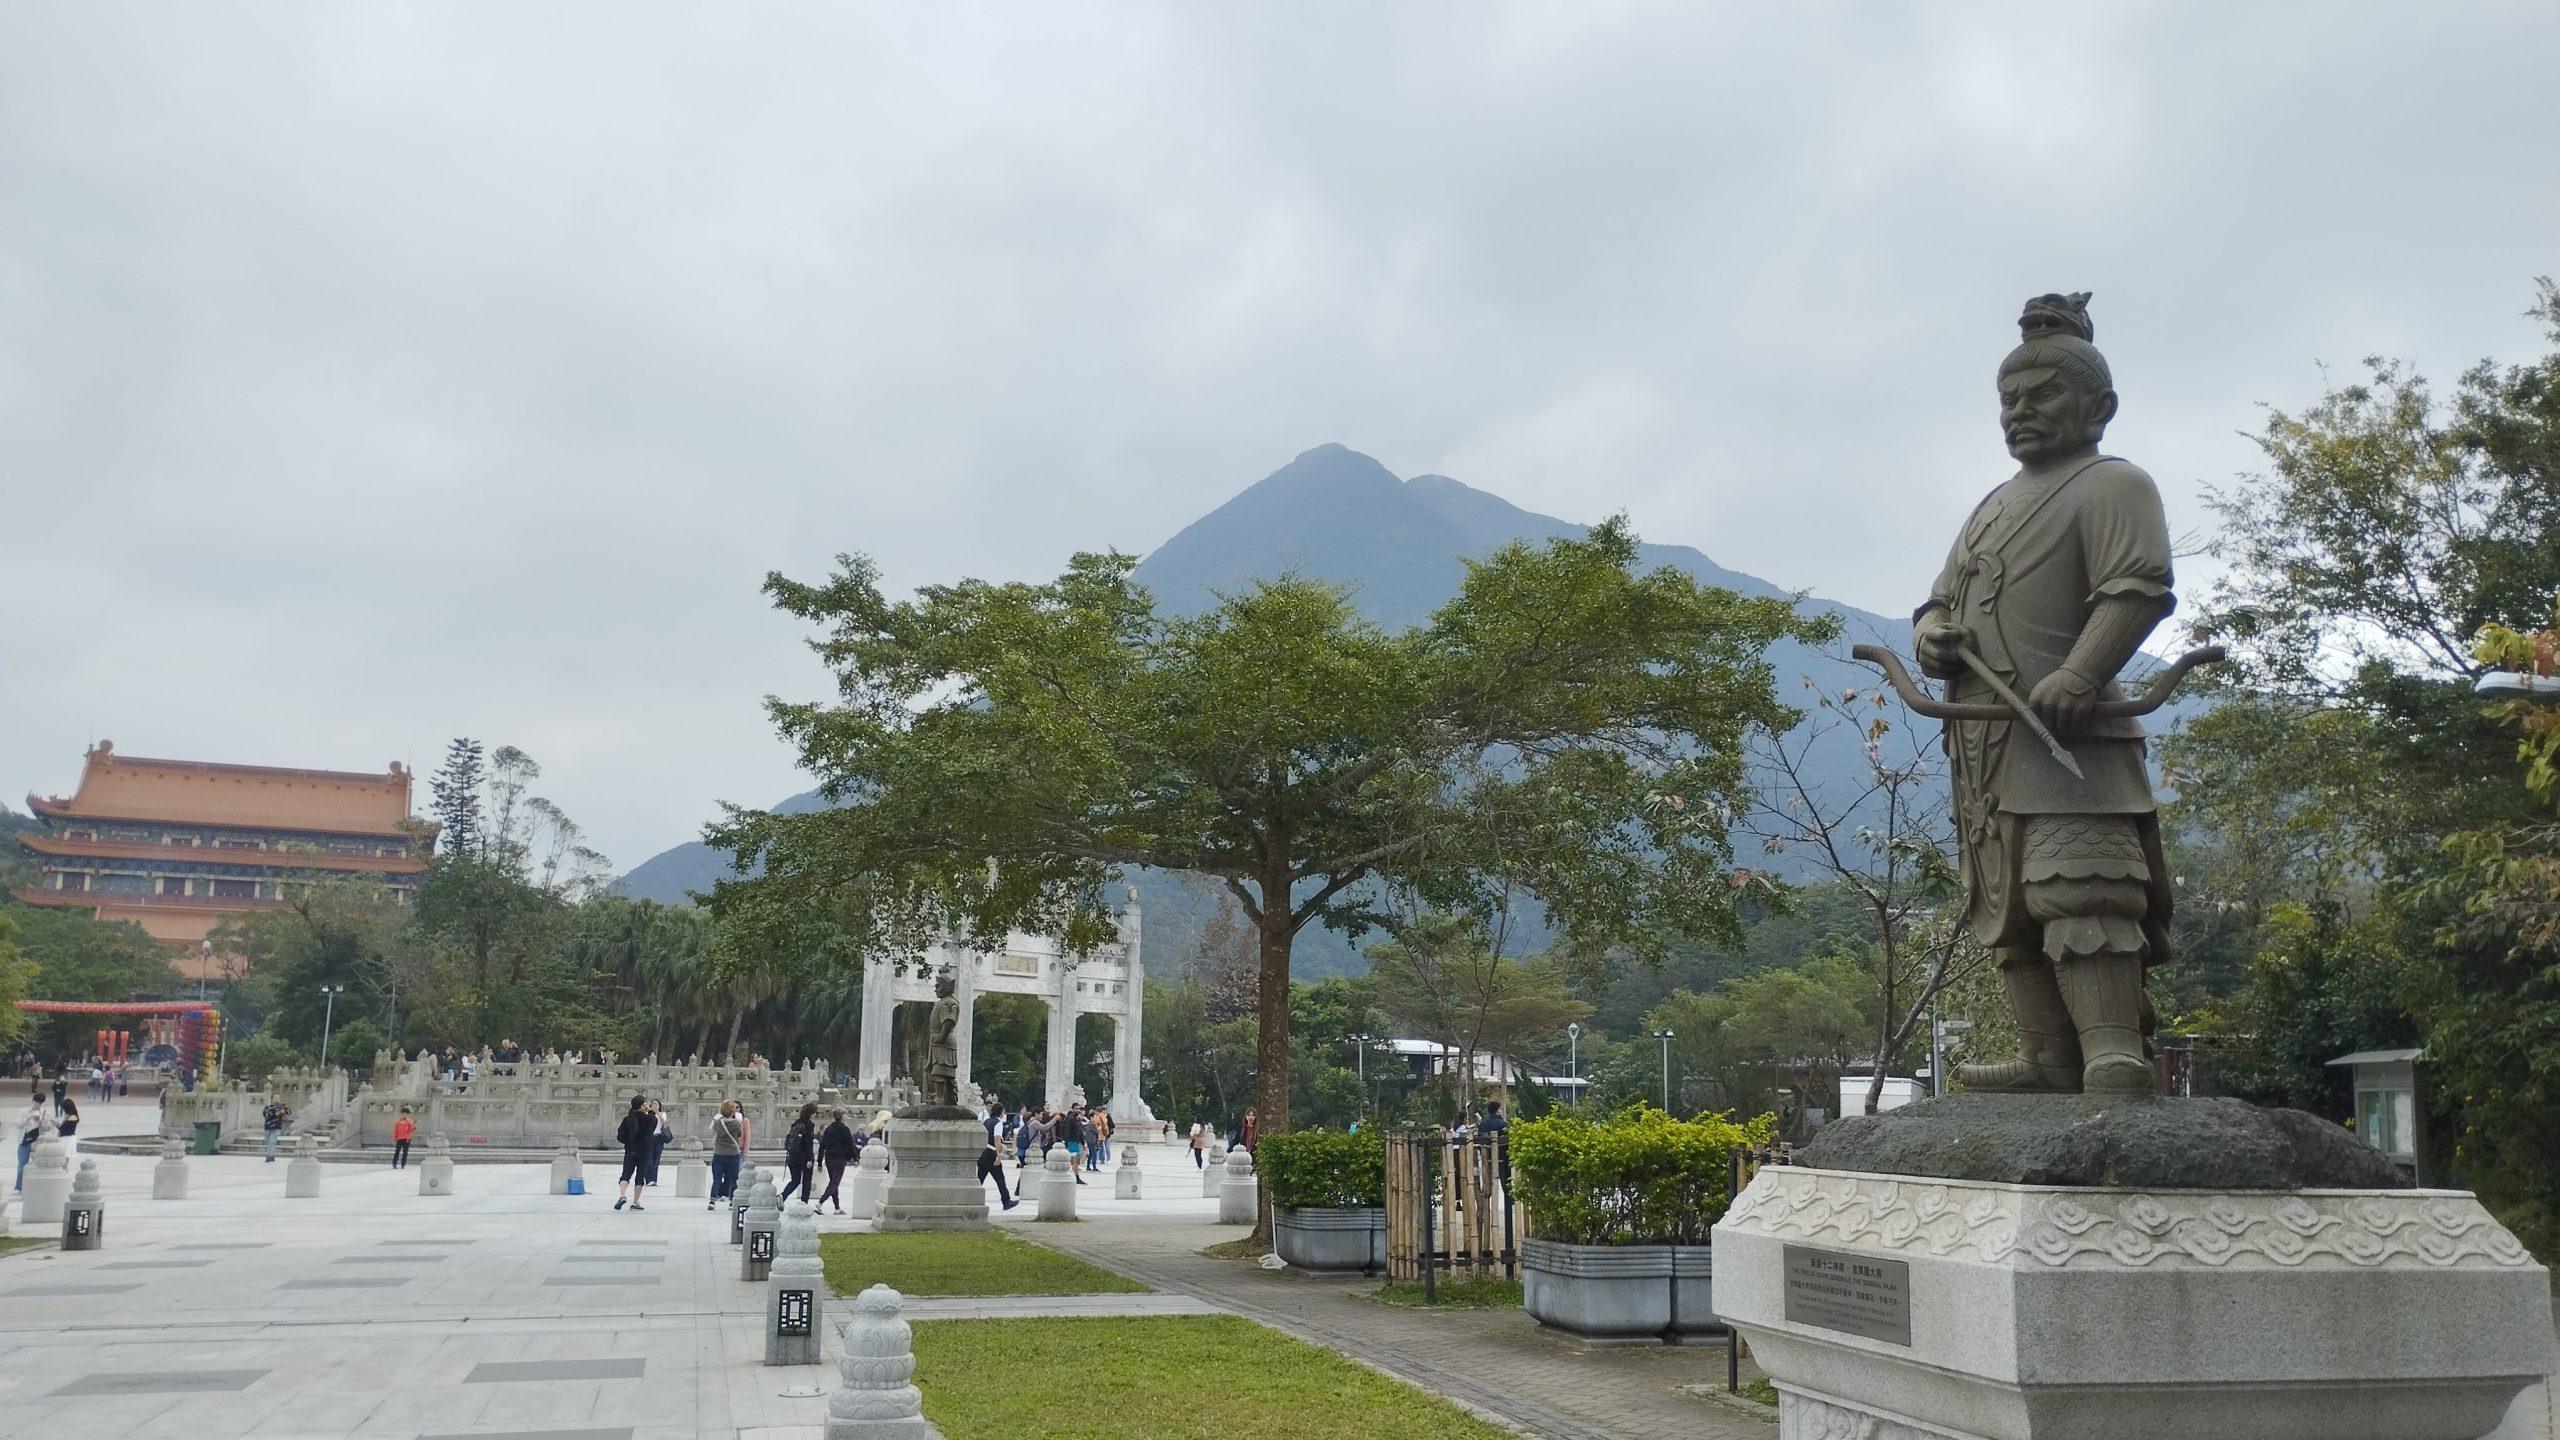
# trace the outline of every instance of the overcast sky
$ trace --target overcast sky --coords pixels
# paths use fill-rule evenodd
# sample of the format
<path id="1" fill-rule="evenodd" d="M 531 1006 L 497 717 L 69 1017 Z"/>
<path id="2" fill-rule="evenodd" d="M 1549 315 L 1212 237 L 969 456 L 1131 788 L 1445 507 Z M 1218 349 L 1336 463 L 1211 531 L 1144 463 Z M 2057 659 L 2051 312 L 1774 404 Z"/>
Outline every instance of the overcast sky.
<path id="1" fill-rule="evenodd" d="M 2446 376 L 2473 359 L 2537 354 L 2530 277 L 2560 269 L 2560 5 L 1766 6 L 1568 4 L 1027 6 L 510 4 L 11 5 L 0 26 L 0 796 L 69 791 L 85 747 L 257 763 L 431 770 L 456 733 L 531 751 L 550 793 L 623 869 L 693 834 L 720 798 L 763 804 L 804 787 L 758 702 L 821 685 L 796 626 L 757 594 L 768 568 L 814 577 L 843 548 L 876 553 L 893 583 L 1044 575 L 1078 547 L 1143 551 L 1301 450 L 1331 440 L 1576 520 L 1627 510 L 1645 536 L 1877 610 L 1908 610 L 1970 501 L 2004 475 L 1991 380 L 2025 296 L 2084 288 L 2126 399 L 2109 448 L 2151 468 L 2182 532 L 2208 526 L 2201 489 L 2249 467 L 2259 402 L 2297 405 L 2377 351 Z"/>

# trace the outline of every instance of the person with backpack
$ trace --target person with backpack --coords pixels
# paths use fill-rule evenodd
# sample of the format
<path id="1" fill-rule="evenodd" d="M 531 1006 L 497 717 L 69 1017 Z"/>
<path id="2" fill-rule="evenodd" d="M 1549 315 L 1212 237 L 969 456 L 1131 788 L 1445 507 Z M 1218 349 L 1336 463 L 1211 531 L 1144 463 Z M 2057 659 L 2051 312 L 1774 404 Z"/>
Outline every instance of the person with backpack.
<path id="1" fill-rule="evenodd" d="M 263 1149 L 265 1163 L 275 1163 L 281 1137 L 289 1121 L 289 1108 L 279 1101 L 269 1102 L 262 1113 Z"/>
<path id="2" fill-rule="evenodd" d="M 644 1106 L 644 1112 L 651 1120 L 654 1130 L 643 1175 L 643 1184 L 654 1189 L 660 1184 L 659 1172 L 664 1150 L 673 1138 L 672 1128 L 665 1115 L 661 1102 L 653 1098 Z"/>
<path id="3" fill-rule="evenodd" d="M 393 1149 L 392 1166 L 395 1170 L 404 1168 L 410 1152 L 416 1126 L 411 1107 L 403 1105 L 392 1128 Z"/>
<path id="4" fill-rule="evenodd" d="M 790 1178 L 787 1186 L 777 1197 L 777 1204 L 787 1202 L 796 1192 L 805 1198 L 814 1194 L 814 1170 L 816 1154 L 817 1130 L 815 1122 L 816 1101 L 803 1102 L 797 1117 L 786 1134 L 784 1149 L 785 1168 Z"/>
<path id="5" fill-rule="evenodd" d="M 819 1153 L 830 1180 L 824 1192 L 814 1203 L 813 1208 L 833 1201 L 839 1214 L 844 1213 L 839 1193 L 843 1173 L 847 1165 L 857 1158 L 861 1148 L 842 1108 L 836 1108 L 819 1141 Z"/>
<path id="6" fill-rule="evenodd" d="M 734 1197 L 745 1155 L 747 1126 L 736 1100 L 722 1100 L 718 1113 L 710 1123 L 712 1154 L 710 1159 L 711 1189 L 706 1209 L 715 1209 L 723 1199 Z"/>
<path id="7" fill-rule="evenodd" d="M 646 1098 L 635 1094 L 615 1133 L 615 1138 L 622 1148 L 622 1162 L 617 1182 L 617 1200 L 614 1209 L 619 1212 L 627 1204 L 635 1211 L 645 1209 L 640 1200 L 646 1184 L 645 1172 L 655 1142 L 656 1120 L 646 1112 Z"/>

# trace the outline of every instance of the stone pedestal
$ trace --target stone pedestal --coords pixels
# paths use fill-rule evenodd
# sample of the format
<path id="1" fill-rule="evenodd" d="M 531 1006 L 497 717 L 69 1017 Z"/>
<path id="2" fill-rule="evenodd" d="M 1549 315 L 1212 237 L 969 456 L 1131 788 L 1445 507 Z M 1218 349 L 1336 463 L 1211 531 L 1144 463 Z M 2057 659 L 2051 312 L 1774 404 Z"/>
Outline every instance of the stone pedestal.
<path id="1" fill-rule="evenodd" d="M 1211 1140 L 1206 1151 L 1206 1163 L 1202 1173 L 1202 1198 L 1215 1200 L 1219 1197 L 1220 1189 L 1224 1182 L 1224 1163 L 1226 1148 L 1221 1140 Z"/>
<path id="2" fill-rule="evenodd" d="M 94 1250 L 103 1248 L 103 1202 L 95 1160 L 84 1159 L 79 1162 L 78 1172 L 67 1195 L 62 1215 L 60 1244 L 63 1251 Z"/>
<path id="3" fill-rule="evenodd" d="M 755 1187 L 765 1178 L 760 1167 L 743 1166 L 731 1196 L 729 1244 L 744 1246 L 746 1214 L 752 1202 Z"/>
<path id="4" fill-rule="evenodd" d="M 153 1200 L 181 1200 L 186 1198 L 188 1185 L 188 1165 L 185 1155 L 185 1143 L 174 1137 L 165 1137 L 161 1142 L 160 1157 L 153 1170 L 152 1195 Z"/>
<path id="5" fill-rule="evenodd" d="M 988 1224 L 984 1190 L 977 1173 L 977 1161 L 986 1144 L 986 1132 L 975 1117 L 955 1106 L 923 1108 L 897 1117 L 890 1126 L 896 1164 L 882 1191 L 875 1225 L 883 1232 L 913 1230 L 983 1230 Z"/>
<path id="6" fill-rule="evenodd" d="M 1250 1151 L 1240 1146 L 1228 1153 L 1224 1167 L 1224 1179 L 1219 1190 L 1219 1223 L 1253 1225 L 1258 1221 L 1258 1182 Z"/>
<path id="7" fill-rule="evenodd" d="M 816 1211 L 804 1200 L 796 1198 L 784 1209 L 765 1303 L 765 1365 L 814 1365 L 823 1363 L 823 1308 L 826 1290 L 819 1253 Z"/>
<path id="8" fill-rule="evenodd" d="M 293 1156 L 287 1164 L 284 1193 L 286 1198 L 316 1198 L 320 1194 L 322 1166 L 315 1153 L 312 1137 L 306 1134 L 293 1137 Z"/>
<path id="9" fill-rule="evenodd" d="M 451 1196 L 454 1192 L 455 1170 L 448 1139 L 438 1134 L 427 1141 L 427 1154 L 418 1167 L 419 1187 L 420 1196 Z"/>
<path id="10" fill-rule="evenodd" d="M 778 1242 L 780 1216 L 776 1190 L 769 1176 L 760 1173 L 744 1215 L 741 1263 L 741 1279 L 762 1282 L 768 1277 Z"/>
<path id="11" fill-rule="evenodd" d="M 1124 1144 L 1119 1145 L 1119 1156 L 1114 1173 L 1115 1199 L 1141 1199 L 1141 1175 L 1136 1144 Z"/>
<path id="12" fill-rule="evenodd" d="M 686 1140 L 676 1171 L 674 1191 L 678 1198 L 707 1198 L 709 1194 L 709 1171 L 704 1142 L 697 1137 Z"/>
<path id="13" fill-rule="evenodd" d="M 2374 1189 L 2231 1189 L 2040 1185 L 1776 1166 L 1763 1168 L 1715 1231 L 1715 1300 L 1781 1392 L 1780 1435 L 1874 1440 L 2153 1440 L 2166 1436 L 2287 1440 L 2470 1440 L 2496 1428 L 2514 1395 L 2546 1372 L 2552 1353 L 2549 1275 L 2467 1192 Z"/>
<path id="14" fill-rule="evenodd" d="M 1036 1185 L 1037 1220 L 1043 1222 L 1063 1222 L 1076 1220 L 1076 1173 L 1072 1161 L 1063 1148 L 1052 1149 L 1044 1164 Z"/>
<path id="15" fill-rule="evenodd" d="M 877 1216 L 881 1195 L 889 1179 L 891 1160 L 890 1148 L 884 1141 L 874 1141 L 864 1147 L 856 1162 L 854 1175 L 847 1185 L 844 1197 L 848 1216 L 859 1219 L 871 1219 Z"/>
<path id="16" fill-rule="evenodd" d="M 564 1195 L 570 1193 L 569 1182 L 573 1179 L 579 1180 L 583 1188 L 584 1168 L 578 1144 L 574 1137 L 563 1136 L 554 1157 L 550 1163 L 549 1194 Z"/>
<path id="17" fill-rule="evenodd" d="M 33 1231 L 47 1231 L 58 1224 L 69 1193 L 72 1179 L 68 1156 L 56 1138 L 47 1137 L 34 1146 L 24 1178 L 19 1219 Z"/>
<path id="18" fill-rule="evenodd" d="M 915 1367 L 910 1326 L 900 1317 L 903 1297 L 883 1284 L 866 1288 L 853 1302 L 851 1318 L 843 1334 L 838 1387 L 829 1395 L 824 1440 L 941 1440 L 941 1432 L 921 1416 L 921 1394 L 910 1381 Z"/>

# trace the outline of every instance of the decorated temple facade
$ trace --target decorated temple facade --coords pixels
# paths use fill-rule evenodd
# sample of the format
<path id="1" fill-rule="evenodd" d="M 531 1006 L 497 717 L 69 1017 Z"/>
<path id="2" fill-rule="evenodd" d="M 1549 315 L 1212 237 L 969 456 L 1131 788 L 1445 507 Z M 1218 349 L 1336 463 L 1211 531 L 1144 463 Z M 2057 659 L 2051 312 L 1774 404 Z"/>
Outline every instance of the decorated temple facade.
<path id="1" fill-rule="evenodd" d="M 371 879 L 403 904 L 413 898 L 431 848 L 434 828 L 411 817 L 412 773 L 396 762 L 379 774 L 127 757 L 102 740 L 88 751 L 80 785 L 70 797 L 28 796 L 29 807 L 44 829 L 21 834 L 20 844 L 40 870 L 35 884 L 15 892 L 22 902 L 87 909 L 101 919 L 135 921 L 155 938 L 185 950 L 180 967 L 192 979 L 203 939 L 226 917 L 285 904 L 318 881 L 341 877 Z"/>

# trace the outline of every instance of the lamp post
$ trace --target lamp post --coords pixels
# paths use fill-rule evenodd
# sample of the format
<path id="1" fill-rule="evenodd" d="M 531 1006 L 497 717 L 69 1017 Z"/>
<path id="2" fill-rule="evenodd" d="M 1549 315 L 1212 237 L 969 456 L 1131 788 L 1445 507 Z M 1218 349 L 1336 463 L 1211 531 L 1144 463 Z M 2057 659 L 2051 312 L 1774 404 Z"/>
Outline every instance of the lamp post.
<path id="1" fill-rule="evenodd" d="M 1663 1108 L 1667 1113 L 1672 1109 L 1669 1061 L 1669 1043 L 1674 1037 L 1675 1032 L 1669 1029 L 1659 1029 L 1651 1033 L 1661 1044 L 1661 1079 L 1663 1099 Z"/>
<path id="2" fill-rule="evenodd" d="M 1355 1056 L 1355 1063 L 1364 1099 L 1364 1112 L 1368 1103 L 1368 1098 L 1365 1075 L 1365 1052 L 1373 1037 L 1366 1033 L 1353 1033 L 1344 1037 L 1354 1046 Z"/>
<path id="3" fill-rule="evenodd" d="M 325 999 L 323 1042 L 319 1058 L 319 1068 L 325 1071 L 327 1066 L 330 1036 L 333 1025 L 335 996 L 346 989 L 345 984 L 325 985 L 318 987 Z"/>
<path id="4" fill-rule="evenodd" d="M 1567 1029 L 1569 1048 L 1569 1079 L 1573 1080 L 1574 1104 L 1579 1108 L 1581 1096 L 1581 1088 L 1578 1083 L 1578 1036 L 1581 1027 L 1578 1022 L 1568 1022 Z"/>
<path id="5" fill-rule="evenodd" d="M 207 999 L 207 983 L 214 961 L 214 946 L 209 937 L 201 941 L 199 977 L 199 1001 Z"/>

